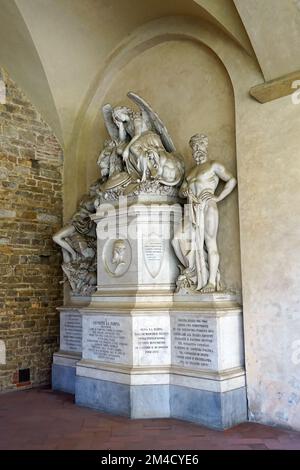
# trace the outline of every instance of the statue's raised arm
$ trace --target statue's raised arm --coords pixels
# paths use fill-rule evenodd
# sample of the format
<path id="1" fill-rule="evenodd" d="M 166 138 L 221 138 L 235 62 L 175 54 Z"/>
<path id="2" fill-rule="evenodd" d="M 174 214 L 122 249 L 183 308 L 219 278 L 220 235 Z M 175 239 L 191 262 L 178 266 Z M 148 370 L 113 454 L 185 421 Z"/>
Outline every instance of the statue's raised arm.
<path id="1" fill-rule="evenodd" d="M 111 139 L 116 141 L 119 140 L 119 129 L 117 125 L 115 123 L 113 119 L 113 107 L 109 104 L 107 104 L 102 107 L 102 112 L 106 129 Z"/>

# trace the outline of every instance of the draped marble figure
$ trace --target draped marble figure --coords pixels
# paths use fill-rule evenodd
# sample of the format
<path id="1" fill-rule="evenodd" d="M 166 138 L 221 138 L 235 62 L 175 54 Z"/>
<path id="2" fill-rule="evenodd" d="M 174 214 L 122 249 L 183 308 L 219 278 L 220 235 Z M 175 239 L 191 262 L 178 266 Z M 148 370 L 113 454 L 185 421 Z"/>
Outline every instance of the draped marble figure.
<path id="1" fill-rule="evenodd" d="M 100 170 L 100 178 L 90 187 L 89 194 L 83 197 L 80 202 L 77 210 L 68 223 L 53 235 L 53 240 L 62 248 L 63 260 L 62 268 L 69 282 L 73 293 L 81 295 L 90 294 L 96 287 L 96 226 L 91 217 L 96 211 L 103 201 L 116 200 L 122 195 L 136 195 L 140 193 L 169 194 L 177 193 L 184 176 L 184 163 L 182 157 L 177 153 L 173 142 L 165 126 L 157 114 L 145 100 L 135 93 L 129 92 L 128 97 L 139 107 L 137 112 L 125 106 L 112 107 L 109 103 L 103 106 L 102 111 L 104 120 L 109 136 L 105 141 L 96 163 Z M 114 261 L 116 271 L 120 270 L 123 260 L 118 264 L 123 249 L 120 243 L 115 246 Z"/>
<path id="2" fill-rule="evenodd" d="M 102 109 L 107 130 L 111 138 L 116 144 L 116 150 L 118 154 L 122 156 L 125 172 L 130 175 L 132 180 L 139 182 L 144 182 L 147 180 L 157 180 L 162 184 L 168 186 L 176 186 L 181 183 L 184 173 L 184 163 L 182 157 L 177 153 L 173 142 L 165 126 L 159 117 L 145 100 L 133 92 L 129 92 L 128 97 L 139 107 L 139 111 L 135 112 L 131 109 L 125 106 L 113 107 L 107 103 Z"/>
<path id="3" fill-rule="evenodd" d="M 230 194 L 236 186 L 236 180 L 230 172 L 220 163 L 208 158 L 208 137 L 201 134 L 194 134 L 189 142 L 196 165 L 187 173 L 178 194 L 188 200 L 188 210 L 183 225 L 185 229 L 180 228 L 172 242 L 175 252 L 183 267 L 182 271 L 177 281 L 177 289 L 184 288 L 209 293 L 221 290 L 219 267 L 219 254 L 217 240 L 219 217 L 217 204 Z M 226 183 L 218 197 L 215 192 L 221 179 Z"/>

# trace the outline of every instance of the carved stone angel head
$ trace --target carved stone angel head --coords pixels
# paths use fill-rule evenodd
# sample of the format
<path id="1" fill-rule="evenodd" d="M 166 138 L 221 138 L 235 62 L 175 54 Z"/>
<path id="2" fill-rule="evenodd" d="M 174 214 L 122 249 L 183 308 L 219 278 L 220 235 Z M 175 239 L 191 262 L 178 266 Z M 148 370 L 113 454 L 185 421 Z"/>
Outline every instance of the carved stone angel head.
<path id="1" fill-rule="evenodd" d="M 117 127 L 120 127 L 121 123 L 126 124 L 124 123 L 129 123 L 133 118 L 133 112 L 130 108 L 123 106 L 119 106 L 121 107 L 117 107 L 113 108 L 112 113 L 112 118 Z"/>

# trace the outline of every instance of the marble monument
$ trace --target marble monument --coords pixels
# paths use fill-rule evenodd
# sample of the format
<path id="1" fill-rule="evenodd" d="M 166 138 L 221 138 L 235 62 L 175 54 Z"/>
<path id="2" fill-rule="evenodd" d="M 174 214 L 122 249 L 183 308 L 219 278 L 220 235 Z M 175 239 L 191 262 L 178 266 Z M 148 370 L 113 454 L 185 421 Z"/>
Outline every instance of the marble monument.
<path id="1" fill-rule="evenodd" d="M 239 293 L 231 290 L 221 279 L 217 238 L 219 221 L 218 204 L 234 190 L 237 180 L 222 164 L 208 159 L 208 138 L 200 133 L 191 137 L 190 144 L 196 165 L 186 172 L 183 156 L 178 153 L 165 125 L 147 102 L 131 91 L 128 96 L 138 107 L 137 111 L 127 107 L 103 106 L 102 112 L 109 136 L 98 158 L 100 173 L 98 181 L 90 187 L 89 197 L 83 199 L 73 219 L 53 237 L 63 250 L 63 268 L 72 293 L 71 302 L 60 309 L 61 321 L 60 350 L 53 355 L 53 388 L 74 393 L 77 404 L 134 418 L 177 417 L 220 429 L 224 429 L 247 419 L 243 342 L 242 308 Z M 219 181 L 225 183 L 219 191 Z"/>

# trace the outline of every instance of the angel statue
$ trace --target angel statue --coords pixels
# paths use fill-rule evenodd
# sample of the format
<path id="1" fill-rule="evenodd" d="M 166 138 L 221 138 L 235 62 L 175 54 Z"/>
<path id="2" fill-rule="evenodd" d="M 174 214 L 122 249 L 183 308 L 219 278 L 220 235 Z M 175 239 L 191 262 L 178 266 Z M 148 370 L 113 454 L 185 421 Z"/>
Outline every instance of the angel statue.
<path id="1" fill-rule="evenodd" d="M 122 156 L 127 175 L 129 174 L 132 181 L 143 182 L 147 180 L 155 180 L 166 186 L 177 186 L 181 183 L 184 173 L 184 165 L 182 157 L 177 153 L 172 140 L 166 128 L 160 118 L 152 109 L 148 103 L 135 93 L 129 92 L 127 96 L 138 105 L 140 111 L 136 112 L 125 106 L 113 108 L 110 104 L 106 104 L 102 109 L 107 130 L 111 138 L 116 144 L 116 150 L 118 154 Z"/>

